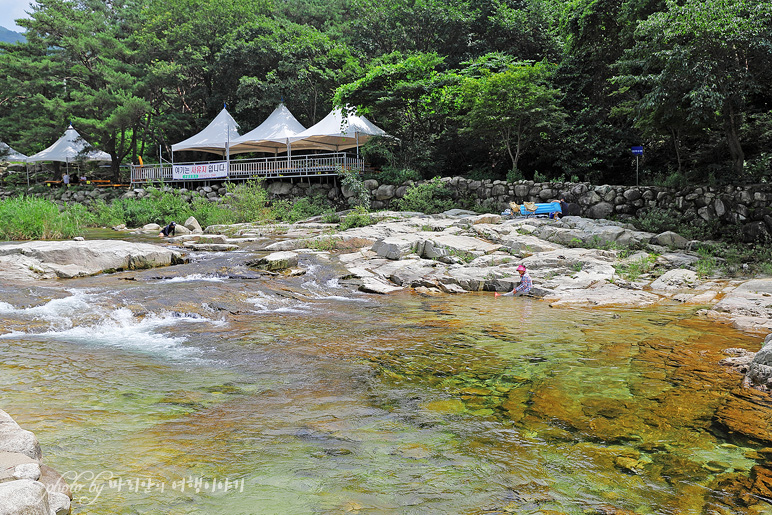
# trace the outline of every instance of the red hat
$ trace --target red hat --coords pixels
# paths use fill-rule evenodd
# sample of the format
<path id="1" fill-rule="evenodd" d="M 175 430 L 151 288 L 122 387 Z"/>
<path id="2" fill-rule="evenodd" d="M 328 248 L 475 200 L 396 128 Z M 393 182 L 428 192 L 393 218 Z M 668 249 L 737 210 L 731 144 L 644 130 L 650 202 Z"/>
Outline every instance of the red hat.
<path id="1" fill-rule="evenodd" d="M 524 265 L 520 265 L 515 269 L 519 272 L 524 272 L 526 271 L 526 267 Z"/>

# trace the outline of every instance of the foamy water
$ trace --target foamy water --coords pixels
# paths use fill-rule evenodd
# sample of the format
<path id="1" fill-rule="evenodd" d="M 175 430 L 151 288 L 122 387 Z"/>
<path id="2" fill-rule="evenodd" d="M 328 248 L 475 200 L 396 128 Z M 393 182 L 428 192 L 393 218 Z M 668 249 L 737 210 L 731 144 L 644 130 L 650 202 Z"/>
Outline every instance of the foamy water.
<path id="1" fill-rule="evenodd" d="M 0 302 L 0 314 L 47 322 L 47 328 L 35 327 L 26 332 L 15 330 L 0 335 L 2 339 L 36 338 L 57 339 L 86 345 L 107 346 L 175 357 L 191 357 L 201 353 L 200 349 L 184 346 L 187 337 L 169 333 L 171 329 L 190 324 L 208 324 L 221 327 L 225 322 L 206 318 L 196 314 L 169 312 L 152 313 L 138 317 L 128 307 L 106 307 L 105 303 L 111 295 L 105 294 L 98 295 L 81 290 L 70 290 L 71 296 L 52 300 L 41 305 L 29 307 L 16 307 L 6 302 Z"/>
<path id="2" fill-rule="evenodd" d="M 213 275 L 206 275 L 197 273 L 184 276 L 177 277 L 161 278 L 164 283 L 173 283 L 196 282 L 202 281 L 203 282 L 224 282 L 227 278 Z"/>

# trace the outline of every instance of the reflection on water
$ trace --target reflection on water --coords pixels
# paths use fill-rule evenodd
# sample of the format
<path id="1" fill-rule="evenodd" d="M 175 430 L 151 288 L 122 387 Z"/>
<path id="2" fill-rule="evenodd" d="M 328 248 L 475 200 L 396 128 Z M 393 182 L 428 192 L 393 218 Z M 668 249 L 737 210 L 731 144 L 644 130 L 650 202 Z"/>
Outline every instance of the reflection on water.
<path id="1" fill-rule="evenodd" d="M 759 460 L 758 443 L 727 439 L 712 417 L 739 379 L 716 366 L 724 347 L 758 348 L 758 340 L 693 318 L 691 311 L 674 306 L 642 310 L 557 309 L 535 300 L 478 294 L 426 297 L 405 293 L 384 297 L 356 293 L 323 258 L 304 258 L 308 273 L 301 277 L 267 277 L 246 274 L 230 256 L 217 255 L 181 267 L 67 281 L 66 287 L 0 287 L 2 407 L 40 438 L 47 463 L 68 474 L 76 499 L 74 513 L 270 514 L 277 513 L 761 513 L 771 505 L 722 496 L 718 485 L 746 476 Z"/>

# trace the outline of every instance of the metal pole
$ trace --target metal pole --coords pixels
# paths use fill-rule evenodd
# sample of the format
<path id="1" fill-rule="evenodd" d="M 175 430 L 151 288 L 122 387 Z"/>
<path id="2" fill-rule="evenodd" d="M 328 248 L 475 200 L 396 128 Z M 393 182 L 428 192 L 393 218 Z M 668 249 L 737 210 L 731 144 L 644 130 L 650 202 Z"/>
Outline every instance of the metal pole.
<path id="1" fill-rule="evenodd" d="M 639 168 L 639 157 L 640 156 L 636 155 L 636 186 L 640 185 L 639 184 L 639 176 L 638 172 Z"/>

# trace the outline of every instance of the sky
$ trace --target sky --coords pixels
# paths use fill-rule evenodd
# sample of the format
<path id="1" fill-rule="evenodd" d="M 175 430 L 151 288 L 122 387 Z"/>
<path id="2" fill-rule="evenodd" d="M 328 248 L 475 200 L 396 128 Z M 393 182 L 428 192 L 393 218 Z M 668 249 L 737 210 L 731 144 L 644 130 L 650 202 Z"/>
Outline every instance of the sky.
<path id="1" fill-rule="evenodd" d="M 16 25 L 15 20 L 19 18 L 29 18 L 25 12 L 31 10 L 30 5 L 30 0 L 0 0 L 0 26 L 16 32 L 23 32 L 23 28 Z"/>

